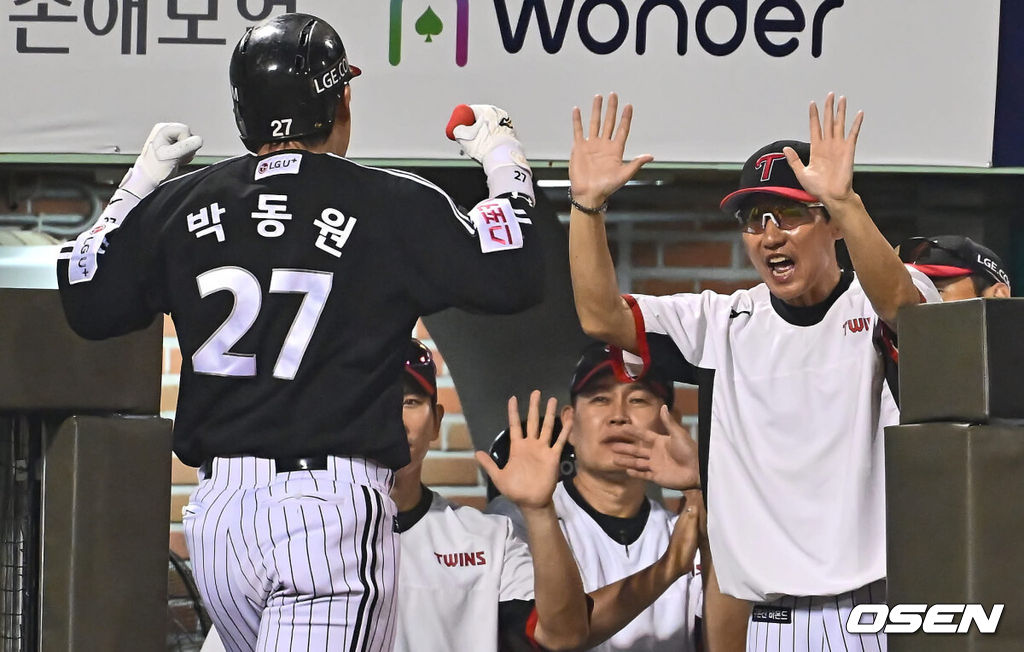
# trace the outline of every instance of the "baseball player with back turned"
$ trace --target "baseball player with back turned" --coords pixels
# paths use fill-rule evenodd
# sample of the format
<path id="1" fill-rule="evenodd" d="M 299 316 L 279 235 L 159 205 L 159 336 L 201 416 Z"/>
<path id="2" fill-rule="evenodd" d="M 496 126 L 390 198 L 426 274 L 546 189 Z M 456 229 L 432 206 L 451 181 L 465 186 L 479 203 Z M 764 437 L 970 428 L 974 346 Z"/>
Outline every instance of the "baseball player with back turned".
<path id="1" fill-rule="evenodd" d="M 184 463 L 199 467 L 200 482 L 183 514 L 185 532 L 200 592 L 228 650 L 391 650 L 394 635 L 398 539 L 393 527 L 395 507 L 389 495 L 395 471 L 410 461 L 400 410 L 405 343 L 417 318 L 453 305 L 480 312 L 512 313 L 539 302 L 544 271 L 539 243 L 530 225 L 532 175 L 505 113 L 493 107 L 466 108 L 452 133 L 468 154 L 485 165 L 491 197 L 465 215 L 439 188 L 409 173 L 364 167 L 345 158 L 352 126 L 350 81 L 360 72 L 349 64 L 341 38 L 327 22 L 306 14 L 284 14 L 248 29 L 233 51 L 230 68 L 231 90 L 240 137 L 250 152 L 160 184 L 200 144 L 184 125 L 159 124 L 96 225 L 63 248 L 57 276 L 68 322 L 83 337 L 105 338 L 144 328 L 160 313 L 172 314 L 183 356 L 173 449 Z M 496 241 L 474 225 L 484 219 L 506 225 L 509 237 Z"/>
<path id="2" fill-rule="evenodd" d="M 651 157 L 621 162 L 632 111 L 627 107 L 617 130 L 614 95 L 602 122 L 600 97 L 596 98 L 587 134 L 577 108 L 573 115 L 575 141 L 570 163 L 573 203 L 570 234 L 571 269 L 577 309 L 584 330 L 639 356 L 646 366 L 652 340 L 672 342 L 671 352 L 696 367 L 700 394 L 699 435 L 700 479 L 706 501 L 710 559 L 701 550 L 706 592 L 704 619 L 710 650 L 885 650 L 885 636 L 860 636 L 846 632 L 846 620 L 854 604 L 885 602 L 885 528 L 883 427 L 899 422 L 896 405 L 883 380 L 882 355 L 871 335 L 877 319 L 895 327 L 899 308 L 939 297 L 926 276 L 904 266 L 872 221 L 852 186 L 854 153 L 863 117 L 860 113 L 846 132 L 846 100 L 827 96 L 822 120 L 814 103 L 810 107 L 810 143 L 779 140 L 759 150 L 744 164 L 740 189 L 723 199 L 722 209 L 737 218 L 744 248 L 764 283 L 726 296 L 713 292 L 667 296 L 619 296 L 601 215 L 607 198 Z M 616 444 L 624 465 L 638 475 L 677 489 L 688 485 L 693 452 L 678 448 L 685 440 L 648 433 L 637 442 Z M 839 268 L 835 240 L 845 239 L 856 272 Z"/>

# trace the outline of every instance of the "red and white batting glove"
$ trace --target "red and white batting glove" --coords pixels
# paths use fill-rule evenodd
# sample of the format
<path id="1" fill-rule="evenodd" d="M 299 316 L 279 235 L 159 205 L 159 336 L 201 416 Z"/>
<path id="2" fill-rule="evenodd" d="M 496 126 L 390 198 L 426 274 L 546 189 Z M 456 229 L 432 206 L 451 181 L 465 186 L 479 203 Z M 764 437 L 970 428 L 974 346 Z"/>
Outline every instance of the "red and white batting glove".
<path id="1" fill-rule="evenodd" d="M 487 177 L 491 197 L 507 194 L 524 197 L 533 205 L 534 199 L 532 172 L 516 134 L 511 120 L 507 112 L 493 105 L 463 105 L 455 107 L 446 129 L 446 135 L 461 146 L 463 152 L 481 164 Z"/>

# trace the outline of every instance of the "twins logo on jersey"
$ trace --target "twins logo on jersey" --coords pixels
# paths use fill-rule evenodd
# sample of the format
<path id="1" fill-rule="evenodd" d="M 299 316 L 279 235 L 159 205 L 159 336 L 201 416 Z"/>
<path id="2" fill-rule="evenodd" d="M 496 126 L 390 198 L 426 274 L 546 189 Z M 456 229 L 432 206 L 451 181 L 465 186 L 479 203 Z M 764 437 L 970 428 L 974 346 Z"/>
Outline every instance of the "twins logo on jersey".
<path id="1" fill-rule="evenodd" d="M 870 317 L 860 317 L 848 320 L 843 325 L 844 335 L 854 333 L 870 331 L 872 318 Z"/>
<path id="2" fill-rule="evenodd" d="M 486 559 L 483 551 L 475 551 L 477 552 L 449 553 L 440 553 L 434 552 L 434 555 L 440 565 L 448 568 L 459 567 L 486 565 Z"/>

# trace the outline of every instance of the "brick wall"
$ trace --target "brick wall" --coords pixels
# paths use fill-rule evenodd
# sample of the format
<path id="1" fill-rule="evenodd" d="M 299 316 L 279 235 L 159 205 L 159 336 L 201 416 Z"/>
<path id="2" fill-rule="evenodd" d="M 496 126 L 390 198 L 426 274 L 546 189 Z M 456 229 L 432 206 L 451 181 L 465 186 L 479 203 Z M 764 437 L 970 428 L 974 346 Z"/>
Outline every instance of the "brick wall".
<path id="1" fill-rule="evenodd" d="M 727 293 L 751 287 L 759 282 L 757 274 L 749 262 L 734 221 L 717 212 L 705 214 L 671 215 L 616 221 L 608 223 L 608 233 L 621 291 L 659 295 L 710 290 Z M 692 432 L 696 433 L 697 387 L 677 383 L 675 411 Z M 608 219 L 615 220 L 614 213 Z"/>
<path id="2" fill-rule="evenodd" d="M 623 291 L 659 294 L 701 291 L 707 289 L 723 292 L 749 287 L 759 280 L 747 261 L 734 224 L 715 215 L 701 217 L 622 221 L 609 223 L 609 235 L 619 274 L 620 286 Z M 473 458 L 473 446 L 456 390 L 441 353 L 437 352 L 424 326 L 420 322 L 413 334 L 435 350 L 438 367 L 439 401 L 446 409 L 441 435 L 428 454 L 423 470 L 424 482 L 454 500 L 478 507 L 485 504 L 485 481 Z M 170 509 L 170 546 L 180 554 L 187 555 L 180 524 L 181 510 L 197 480 L 196 471 L 174 460 L 172 467 L 172 493 Z M 173 418 L 182 359 L 169 318 L 165 324 L 163 390 L 161 408 L 162 417 Z M 695 429 L 697 404 L 696 388 L 680 385 L 676 389 L 676 410 L 688 426 Z M 675 506 L 679 494 L 669 492 L 666 496 L 670 508 Z"/>

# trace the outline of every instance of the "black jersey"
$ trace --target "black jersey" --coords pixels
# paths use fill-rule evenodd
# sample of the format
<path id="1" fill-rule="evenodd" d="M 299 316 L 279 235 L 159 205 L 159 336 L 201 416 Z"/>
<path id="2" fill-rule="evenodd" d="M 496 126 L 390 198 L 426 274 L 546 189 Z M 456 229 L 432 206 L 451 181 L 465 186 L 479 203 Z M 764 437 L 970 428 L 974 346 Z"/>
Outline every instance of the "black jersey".
<path id="1" fill-rule="evenodd" d="M 295 457 L 325 454 L 368 457 L 394 469 L 409 462 L 408 444 L 401 418 L 401 369 L 409 335 L 417 318 L 451 306 L 479 312 L 515 313 L 541 300 L 544 260 L 524 202 L 513 200 L 524 243 L 521 248 L 483 253 L 472 222 L 438 187 L 408 172 L 365 167 L 338 156 L 291 150 L 231 159 L 167 182 L 143 200 L 108 237 L 91 279 L 69 284 L 67 260 L 58 261 L 58 278 L 69 325 L 85 337 L 104 339 L 144 327 L 160 312 L 172 315 L 183 358 L 173 446 L 180 460 L 195 467 L 213 456 Z"/>

